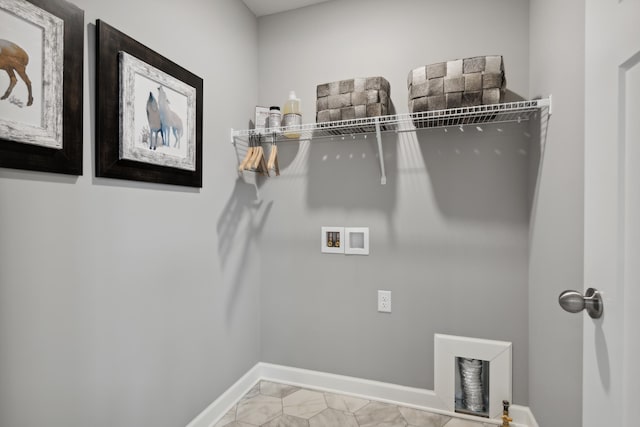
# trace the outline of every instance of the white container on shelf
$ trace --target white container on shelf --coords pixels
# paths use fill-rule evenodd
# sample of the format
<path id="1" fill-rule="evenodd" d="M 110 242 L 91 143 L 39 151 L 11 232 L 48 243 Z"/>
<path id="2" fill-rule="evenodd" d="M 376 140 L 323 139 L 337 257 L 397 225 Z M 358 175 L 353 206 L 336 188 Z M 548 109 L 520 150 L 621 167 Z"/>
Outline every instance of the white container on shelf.
<path id="1" fill-rule="evenodd" d="M 283 107 L 282 127 L 289 130 L 284 130 L 284 135 L 288 138 L 294 139 L 299 138 L 302 134 L 295 129 L 300 127 L 302 123 L 300 104 L 300 99 L 296 97 L 295 91 L 290 91 L 289 96 Z"/>
<path id="2" fill-rule="evenodd" d="M 268 120 L 268 128 L 269 132 L 276 133 L 280 132 L 281 123 L 282 115 L 279 106 L 271 106 L 270 108 Z"/>

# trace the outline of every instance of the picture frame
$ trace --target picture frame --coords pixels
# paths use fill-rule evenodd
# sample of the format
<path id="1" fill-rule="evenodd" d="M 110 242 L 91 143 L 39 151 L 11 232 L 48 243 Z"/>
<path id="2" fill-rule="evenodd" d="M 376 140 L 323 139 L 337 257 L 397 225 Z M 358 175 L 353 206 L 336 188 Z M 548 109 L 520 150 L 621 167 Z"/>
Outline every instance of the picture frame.
<path id="1" fill-rule="evenodd" d="M 83 103 L 84 12 L 76 6 L 63 0 L 0 0 L 0 61 L 6 60 L 10 67 L 0 70 L 0 143 L 0 167 L 77 175 L 82 175 Z"/>
<path id="2" fill-rule="evenodd" d="M 96 20 L 96 176 L 194 187 L 202 187 L 202 126 L 203 80 L 199 77 L 102 21 Z"/>

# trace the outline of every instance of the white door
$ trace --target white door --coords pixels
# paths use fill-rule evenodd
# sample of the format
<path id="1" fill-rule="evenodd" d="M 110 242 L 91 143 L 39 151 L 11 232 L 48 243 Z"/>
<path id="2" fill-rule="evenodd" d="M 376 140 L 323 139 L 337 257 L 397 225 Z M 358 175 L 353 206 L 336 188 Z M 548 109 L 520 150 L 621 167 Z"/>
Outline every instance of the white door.
<path id="1" fill-rule="evenodd" d="M 640 0 L 586 0 L 586 47 L 585 204 L 585 287 L 595 287 L 604 294 L 604 316 L 597 320 L 584 316 L 583 427 L 628 427 L 640 425 L 640 291 Z"/>

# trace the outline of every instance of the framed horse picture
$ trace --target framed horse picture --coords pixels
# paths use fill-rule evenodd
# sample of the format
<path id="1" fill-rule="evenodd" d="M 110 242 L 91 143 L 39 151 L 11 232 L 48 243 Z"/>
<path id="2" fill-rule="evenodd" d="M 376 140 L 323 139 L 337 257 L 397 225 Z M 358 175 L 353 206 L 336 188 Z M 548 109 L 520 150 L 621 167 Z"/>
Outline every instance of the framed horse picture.
<path id="1" fill-rule="evenodd" d="M 202 99 L 203 83 L 202 79 L 103 22 L 98 20 L 96 24 L 97 42 L 96 176 L 197 187 L 202 187 Z"/>
<path id="2" fill-rule="evenodd" d="M 0 167 L 4 167 L 82 175 L 83 40 L 84 12 L 65 0 L 0 0 Z"/>

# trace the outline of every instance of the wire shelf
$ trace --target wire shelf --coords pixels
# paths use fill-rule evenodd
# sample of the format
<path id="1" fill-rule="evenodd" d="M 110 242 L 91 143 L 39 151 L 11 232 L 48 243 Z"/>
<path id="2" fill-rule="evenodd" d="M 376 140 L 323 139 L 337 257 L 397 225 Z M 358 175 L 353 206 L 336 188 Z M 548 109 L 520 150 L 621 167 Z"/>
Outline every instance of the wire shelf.
<path id="1" fill-rule="evenodd" d="M 492 123 L 526 122 L 539 112 L 546 115 L 547 119 L 552 114 L 552 96 L 548 98 L 487 105 L 431 111 L 407 114 L 392 115 L 319 123 L 313 123 L 287 127 L 282 127 L 279 132 L 248 130 L 231 130 L 231 139 L 236 148 L 236 152 L 243 147 L 248 148 L 250 142 L 256 134 L 261 133 L 263 142 L 270 142 L 307 140 L 340 136 L 344 139 L 346 135 L 354 136 L 375 133 L 377 142 L 382 184 L 386 184 L 386 176 L 381 137 L 381 132 L 407 132 L 425 129 L 456 127 L 462 128 L 467 125 L 477 126 L 481 124 Z M 289 133 L 296 135 L 295 139 L 290 139 L 285 136 Z"/>
<path id="2" fill-rule="evenodd" d="M 427 128 L 441 128 L 455 126 L 475 125 L 486 123 L 499 123 L 520 122 L 527 121 L 542 108 L 550 106 L 549 99 L 540 99 L 538 100 L 532 100 L 498 104 L 442 110 L 399 115 L 397 117 L 398 122 L 407 122 L 412 121 L 416 129 Z"/>
<path id="3" fill-rule="evenodd" d="M 319 123 L 311 123 L 298 126 L 282 127 L 280 132 L 262 131 L 268 140 L 282 141 L 291 140 L 284 136 L 286 133 L 299 134 L 299 138 L 294 139 L 306 140 L 347 135 L 357 135 L 375 133 L 378 126 L 380 132 L 399 131 L 409 131 L 417 129 L 427 129 L 481 124 L 486 123 L 500 123 L 528 121 L 535 113 L 545 108 L 550 110 L 551 104 L 550 98 L 469 107 L 375 117 Z M 231 130 L 232 142 L 242 141 L 248 143 L 250 136 L 256 134 L 255 130 Z"/>

